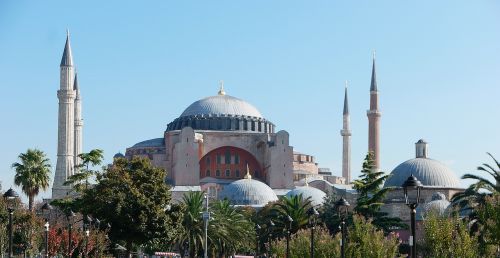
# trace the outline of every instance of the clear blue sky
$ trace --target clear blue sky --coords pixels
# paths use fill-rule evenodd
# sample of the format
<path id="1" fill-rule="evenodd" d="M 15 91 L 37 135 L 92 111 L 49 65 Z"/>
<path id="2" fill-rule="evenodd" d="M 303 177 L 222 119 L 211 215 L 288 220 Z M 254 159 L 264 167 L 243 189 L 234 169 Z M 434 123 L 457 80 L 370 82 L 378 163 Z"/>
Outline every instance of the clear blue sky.
<path id="1" fill-rule="evenodd" d="M 352 127 L 353 172 L 356 177 L 367 149 L 367 117 L 372 49 L 376 50 L 381 111 L 381 149 L 382 169 L 390 172 L 397 164 L 414 157 L 414 143 L 422 137 L 430 143 L 430 156 L 449 165 L 459 175 L 472 171 L 483 162 L 491 162 L 484 152 L 490 151 L 500 159 L 499 115 L 500 77 L 500 1 L 495 1 L 288 1 L 0 1 L 0 115 L 1 121 L 0 148 L 0 179 L 4 190 L 12 185 L 14 172 L 10 167 L 20 153 L 34 147 L 45 150 L 55 168 L 57 140 L 57 91 L 59 84 L 59 64 L 63 49 L 66 28 L 70 29 L 74 60 L 77 66 L 83 99 L 84 135 L 84 152 L 96 148 L 104 149 L 107 163 L 115 153 L 143 140 L 162 136 L 167 124 L 178 116 L 191 102 L 216 93 L 219 80 L 224 79 L 227 93 L 249 101 L 280 129 L 288 130 L 295 150 L 315 155 L 321 167 L 330 167 L 338 176 L 341 168 L 341 144 L 342 108 L 344 80 L 350 80 L 349 92 Z"/>

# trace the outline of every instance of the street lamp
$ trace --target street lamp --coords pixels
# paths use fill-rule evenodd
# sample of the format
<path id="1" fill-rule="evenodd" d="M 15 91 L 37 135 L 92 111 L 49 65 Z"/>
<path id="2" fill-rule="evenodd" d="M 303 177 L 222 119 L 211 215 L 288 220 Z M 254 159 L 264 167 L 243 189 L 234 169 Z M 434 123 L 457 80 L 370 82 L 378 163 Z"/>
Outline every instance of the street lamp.
<path id="1" fill-rule="evenodd" d="M 45 257 L 49 257 L 49 221 L 51 213 L 51 212 L 53 209 L 53 207 L 47 202 L 41 207 L 42 213 L 47 213 L 45 217 L 45 222 L 44 226 L 45 230 Z"/>
<path id="2" fill-rule="evenodd" d="M 290 253 L 289 244 L 290 240 L 291 228 L 293 220 L 288 214 L 286 218 L 288 223 L 287 229 L 286 244 L 286 258 L 288 258 L 290 257 Z"/>
<path id="3" fill-rule="evenodd" d="M 209 203 L 208 194 L 205 194 L 204 197 L 206 206 L 205 208 L 205 212 L 203 212 L 203 219 L 205 228 L 204 229 L 204 258 L 208 258 L 208 225 L 210 218 L 209 207 Z"/>
<path id="4" fill-rule="evenodd" d="M 16 203 L 16 199 L 20 196 L 11 188 L 5 192 L 3 196 L 6 202 L 9 215 L 9 243 L 8 258 L 12 257 L 12 247 L 13 233 L 12 222 L 12 218 Z"/>
<path id="5" fill-rule="evenodd" d="M 314 232 L 316 223 L 316 219 L 319 215 L 318 211 L 313 207 L 312 207 L 308 210 L 309 220 L 309 224 L 311 229 L 310 242 L 310 258 L 314 258 Z"/>
<path id="6" fill-rule="evenodd" d="M 92 219 L 88 214 L 84 219 L 84 224 L 83 224 L 85 235 L 85 242 L 84 257 L 87 257 L 88 255 L 88 242 L 90 233 L 90 229 L 92 221 Z"/>
<path id="7" fill-rule="evenodd" d="M 416 234 L 415 221 L 416 210 L 420 197 L 420 191 L 423 185 L 412 173 L 411 175 L 402 185 L 404 192 L 405 201 L 406 205 L 410 208 L 411 212 L 411 235 L 409 240 L 409 244 L 411 248 L 411 258 L 416 258 L 416 237 L 415 239 Z M 408 193 L 409 191 L 413 191 L 416 190 L 416 194 L 412 195 L 417 198 L 411 200 Z"/>
<path id="8" fill-rule="evenodd" d="M 342 239 L 341 240 L 341 258 L 345 258 L 345 254 L 346 236 L 346 225 L 345 220 L 347 216 L 349 206 L 350 206 L 349 202 L 343 197 L 342 197 L 335 203 L 339 217 L 341 218 L 341 221 L 340 226 Z"/>
<path id="9" fill-rule="evenodd" d="M 268 242 L 269 242 L 268 246 L 269 248 L 268 253 L 269 251 L 269 257 L 272 257 L 272 233 L 275 226 L 275 223 L 271 220 L 269 221 L 268 230 L 269 230 L 268 235 Z"/>
<path id="10" fill-rule="evenodd" d="M 255 225 L 256 237 L 256 251 L 255 256 L 256 258 L 259 257 L 260 239 L 259 240 L 261 227 L 260 225 L 256 223 Z"/>
<path id="11" fill-rule="evenodd" d="M 68 257 L 71 257 L 72 241 L 72 218 L 76 216 L 74 212 L 71 210 L 69 210 L 66 214 L 66 216 L 68 224 Z"/>

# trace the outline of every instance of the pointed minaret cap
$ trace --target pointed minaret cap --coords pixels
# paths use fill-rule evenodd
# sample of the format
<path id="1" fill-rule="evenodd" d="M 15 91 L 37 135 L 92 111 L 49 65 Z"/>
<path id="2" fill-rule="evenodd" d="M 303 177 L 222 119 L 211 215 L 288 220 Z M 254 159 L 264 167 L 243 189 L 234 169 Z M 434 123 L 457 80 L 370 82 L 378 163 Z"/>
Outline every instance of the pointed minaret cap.
<path id="1" fill-rule="evenodd" d="M 345 93 L 344 104 L 343 113 L 344 115 L 348 115 L 349 114 L 348 101 L 347 86 L 348 88 L 348 82 L 346 79 L 345 84 Z"/>
<path id="2" fill-rule="evenodd" d="M 372 71 L 371 82 L 370 91 L 378 91 L 377 87 L 376 72 L 375 54 L 375 51 L 373 51 L 373 58 Z"/>
<path id="3" fill-rule="evenodd" d="M 73 66 L 73 61 L 71 47 L 70 45 L 69 30 L 67 30 L 67 36 L 64 50 L 60 65 L 61 66 Z"/>
<path id="4" fill-rule="evenodd" d="M 252 176 L 251 176 L 248 163 L 246 165 L 246 176 L 245 174 L 244 179 L 252 179 Z"/>
<path id="5" fill-rule="evenodd" d="M 77 75 L 76 71 L 75 73 L 74 81 L 74 85 L 73 89 L 78 92 L 79 90 Z"/>
<path id="6" fill-rule="evenodd" d="M 224 90 L 224 81 L 222 80 L 219 82 L 220 88 L 218 92 L 218 95 L 226 95 L 225 91 Z"/>

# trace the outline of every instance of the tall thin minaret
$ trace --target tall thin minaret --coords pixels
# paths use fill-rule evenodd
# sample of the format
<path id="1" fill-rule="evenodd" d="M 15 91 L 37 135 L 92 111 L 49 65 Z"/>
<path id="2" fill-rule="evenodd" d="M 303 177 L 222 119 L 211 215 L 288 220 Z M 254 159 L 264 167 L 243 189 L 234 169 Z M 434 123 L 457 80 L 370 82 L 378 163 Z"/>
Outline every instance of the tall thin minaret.
<path id="1" fill-rule="evenodd" d="M 343 110 L 343 128 L 340 132 L 343 139 L 342 173 L 342 177 L 346 178 L 346 184 L 350 184 L 351 180 L 351 137 L 350 122 L 350 118 L 348 104 L 347 82 L 346 80 L 345 87 L 344 107 Z"/>
<path id="2" fill-rule="evenodd" d="M 379 111 L 378 100 L 378 93 L 376 75 L 375 56 L 375 52 L 373 55 L 372 74 L 371 78 L 370 95 L 370 108 L 367 112 L 368 119 L 369 123 L 368 142 L 368 151 L 373 153 L 374 157 L 375 168 L 378 172 L 380 169 L 380 140 L 379 136 L 380 130 L 380 122 L 381 112 Z"/>
<path id="3" fill-rule="evenodd" d="M 77 74 L 75 71 L 74 85 L 74 89 L 76 93 L 75 104 L 75 115 L 74 113 L 75 118 L 75 122 L 74 127 L 75 125 L 74 136 L 74 162 L 75 166 L 77 166 L 81 163 L 79 158 L 78 155 L 82 153 L 82 138 L 83 120 L 81 114 L 82 109 L 81 111 L 82 106 L 80 93 L 77 76 Z"/>
<path id="4" fill-rule="evenodd" d="M 72 55 L 70 44 L 69 33 L 68 31 L 65 46 L 60 66 L 60 88 L 57 92 L 57 96 L 59 100 L 58 127 L 58 140 L 57 163 L 52 192 L 52 198 L 57 199 L 65 197 L 70 188 L 69 186 L 63 186 L 63 184 L 69 176 L 73 174 L 74 170 L 74 134 L 75 110 L 74 108 L 76 93 L 74 89 L 74 71 Z"/>

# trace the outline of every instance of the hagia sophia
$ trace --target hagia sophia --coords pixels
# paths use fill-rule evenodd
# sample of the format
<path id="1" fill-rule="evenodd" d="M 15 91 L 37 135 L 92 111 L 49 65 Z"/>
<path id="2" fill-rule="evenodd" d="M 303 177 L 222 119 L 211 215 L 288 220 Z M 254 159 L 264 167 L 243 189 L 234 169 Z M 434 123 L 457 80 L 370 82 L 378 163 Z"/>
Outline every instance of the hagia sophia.
<path id="1" fill-rule="evenodd" d="M 340 195 L 345 195 L 351 204 L 355 203 L 356 191 L 352 189 L 351 166 L 351 142 L 350 119 L 347 86 L 344 93 L 343 124 L 339 134 L 342 139 L 342 175 L 333 175 L 328 168 L 321 168 L 313 155 L 295 152 L 289 141 L 292 136 L 285 130 L 276 125 L 256 107 L 244 100 L 230 95 L 221 83 L 216 94 L 195 101 L 183 110 L 179 110 L 180 116 L 170 120 L 163 133 L 158 131 L 158 138 L 146 139 L 127 148 L 124 154 L 118 153 L 114 158 L 139 156 L 149 158 L 153 165 L 164 169 L 169 172 L 165 182 L 171 185 L 173 201 L 179 201 L 187 191 L 207 191 L 211 198 L 220 199 L 226 198 L 234 205 L 260 207 L 277 200 L 282 196 L 302 195 L 311 198 L 313 205 L 321 205 L 326 194 L 333 191 Z M 397 216 L 408 222 L 409 218 L 408 209 L 405 205 L 401 185 L 413 173 L 424 185 L 420 202 L 425 203 L 420 210 L 421 215 L 425 213 L 426 207 L 436 207 L 442 210 L 447 208 L 446 204 L 454 193 L 464 190 L 460 185 L 457 175 L 443 163 L 429 158 L 428 145 L 424 140 L 419 140 L 416 144 L 415 158 L 405 161 L 394 168 L 384 186 L 395 188 L 388 195 L 383 209 L 393 216 Z M 68 34 L 60 67 L 59 113 L 58 156 L 52 198 L 56 199 L 64 197 L 69 189 L 63 184 L 67 177 L 74 173 L 73 166 L 79 161 L 75 158 L 81 151 L 83 125 L 81 115 L 81 103 Z M 380 122 L 381 114 L 378 101 L 379 94 L 376 76 L 375 57 L 373 59 L 369 92 L 370 98 L 369 108 L 367 114 L 369 124 L 367 150 L 373 153 L 376 169 L 380 170 Z"/>

